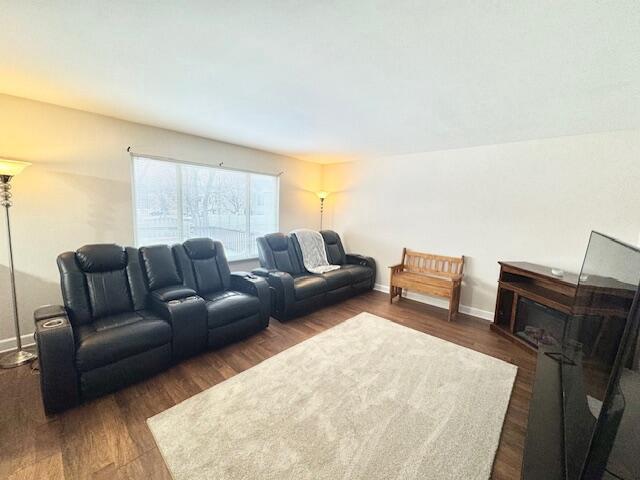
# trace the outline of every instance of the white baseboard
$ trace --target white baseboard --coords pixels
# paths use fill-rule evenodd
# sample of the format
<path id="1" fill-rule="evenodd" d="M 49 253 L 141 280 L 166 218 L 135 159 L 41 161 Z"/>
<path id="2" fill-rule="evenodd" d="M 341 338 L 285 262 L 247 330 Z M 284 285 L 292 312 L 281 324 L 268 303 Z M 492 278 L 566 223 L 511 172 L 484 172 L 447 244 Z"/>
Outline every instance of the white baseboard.
<path id="1" fill-rule="evenodd" d="M 16 340 L 15 337 L 0 339 L 0 353 L 11 351 L 16 349 Z M 21 335 L 22 346 L 25 347 L 33 346 L 35 343 L 33 333 L 28 333 L 30 334 Z"/>
<path id="2" fill-rule="evenodd" d="M 448 301 L 443 299 L 415 293 L 411 292 L 407 292 L 402 296 L 409 299 L 441 308 L 448 309 Z M 493 322 L 495 312 L 483 310 L 477 308 L 464 305 L 460 305 L 459 310 L 462 313 L 477 317 L 486 320 Z M 389 293 L 389 286 L 377 283 L 373 286 L 375 290 L 385 293 Z"/>

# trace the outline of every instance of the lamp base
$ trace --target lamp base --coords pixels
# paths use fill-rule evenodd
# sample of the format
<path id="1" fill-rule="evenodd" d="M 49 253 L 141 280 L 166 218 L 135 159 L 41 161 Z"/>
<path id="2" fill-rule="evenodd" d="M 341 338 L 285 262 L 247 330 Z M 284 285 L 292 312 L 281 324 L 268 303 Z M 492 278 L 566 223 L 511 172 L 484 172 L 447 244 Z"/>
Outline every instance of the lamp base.
<path id="1" fill-rule="evenodd" d="M 37 359 L 37 355 L 28 351 L 24 350 L 16 350 L 18 351 L 11 352 L 5 355 L 0 358 L 0 368 L 6 369 L 15 367 L 26 364 L 33 361 Z"/>

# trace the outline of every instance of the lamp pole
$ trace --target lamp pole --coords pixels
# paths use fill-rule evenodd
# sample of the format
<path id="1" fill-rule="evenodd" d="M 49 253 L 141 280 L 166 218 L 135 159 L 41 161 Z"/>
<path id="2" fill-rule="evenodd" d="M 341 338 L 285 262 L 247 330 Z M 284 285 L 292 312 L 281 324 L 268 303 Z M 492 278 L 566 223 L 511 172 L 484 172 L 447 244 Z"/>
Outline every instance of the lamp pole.
<path id="1" fill-rule="evenodd" d="M 324 202 L 326 198 L 329 194 L 330 193 L 325 191 L 321 191 L 316 193 L 316 194 L 320 200 L 320 229 L 322 229 L 323 225 L 323 218 Z"/>
<path id="2" fill-rule="evenodd" d="M 16 335 L 16 350 L 3 356 L 0 360 L 0 368 L 11 368 L 28 363 L 37 358 L 35 354 L 22 349 L 16 292 L 12 242 L 11 234 L 9 209 L 12 205 L 10 189 L 11 189 L 10 181 L 13 176 L 1 174 L 0 177 L 0 205 L 4 207 L 7 233 L 11 297 L 15 331 Z"/>

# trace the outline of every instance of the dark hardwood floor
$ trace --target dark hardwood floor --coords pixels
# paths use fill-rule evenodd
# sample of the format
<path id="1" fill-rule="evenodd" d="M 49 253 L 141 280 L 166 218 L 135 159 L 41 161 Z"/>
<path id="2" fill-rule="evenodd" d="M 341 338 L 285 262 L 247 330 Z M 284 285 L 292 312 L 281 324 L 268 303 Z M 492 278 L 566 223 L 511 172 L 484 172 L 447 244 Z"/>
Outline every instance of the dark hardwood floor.
<path id="1" fill-rule="evenodd" d="M 371 292 L 284 324 L 272 319 L 269 329 L 242 342 L 192 358 L 149 380 L 55 416 L 46 417 L 42 409 L 37 374 L 28 367 L 0 371 L 0 478 L 25 479 L 170 479 L 169 475 L 146 423 L 146 419 L 302 341 L 363 311 L 367 311 L 404 325 L 513 363 L 519 368 L 493 470 L 493 479 L 519 479 L 523 445 L 535 363 L 535 355 L 520 348 L 501 336 L 490 331 L 488 322 L 461 314 L 455 322 L 447 323 L 445 310 L 404 299 L 389 306 L 387 294 Z"/>

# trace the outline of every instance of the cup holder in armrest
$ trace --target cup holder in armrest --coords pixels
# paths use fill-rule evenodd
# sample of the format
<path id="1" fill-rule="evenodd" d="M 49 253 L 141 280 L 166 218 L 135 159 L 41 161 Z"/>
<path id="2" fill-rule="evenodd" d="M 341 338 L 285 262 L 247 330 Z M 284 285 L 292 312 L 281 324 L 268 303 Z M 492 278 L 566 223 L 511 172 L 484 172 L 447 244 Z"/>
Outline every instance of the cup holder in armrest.
<path id="1" fill-rule="evenodd" d="M 65 320 L 60 318 L 56 318 L 47 321 L 42 324 L 42 328 L 46 329 L 59 327 L 65 324 Z"/>
<path id="2" fill-rule="evenodd" d="M 198 300 L 200 297 L 194 295 L 183 298 L 172 300 L 168 302 L 167 303 L 172 306 L 181 304 L 185 302 L 190 302 Z"/>

